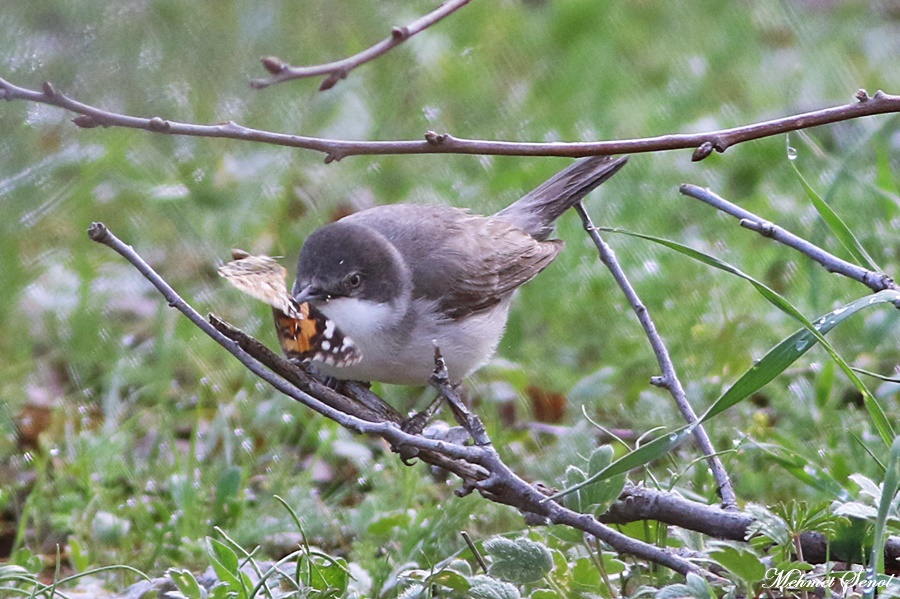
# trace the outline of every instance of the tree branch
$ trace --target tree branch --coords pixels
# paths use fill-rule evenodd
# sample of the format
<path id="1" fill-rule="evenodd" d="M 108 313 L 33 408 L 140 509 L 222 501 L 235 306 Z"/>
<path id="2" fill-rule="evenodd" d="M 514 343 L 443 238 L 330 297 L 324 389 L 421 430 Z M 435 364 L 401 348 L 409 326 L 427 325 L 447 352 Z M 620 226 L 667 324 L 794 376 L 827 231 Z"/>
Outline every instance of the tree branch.
<path id="1" fill-rule="evenodd" d="M 427 132 L 424 140 L 368 141 L 352 141 L 293 135 L 250 128 L 231 122 L 213 125 L 201 125 L 167 120 L 160 117 L 142 118 L 106 111 L 74 100 L 57 91 L 51 84 L 45 83 L 41 92 L 16 86 L 0 77 L 0 100 L 23 100 L 55 106 L 79 115 L 72 122 L 83 128 L 106 127 L 125 127 L 172 135 L 231 139 L 313 150 L 325 154 L 327 162 L 357 155 L 444 154 L 577 157 L 596 155 L 631 154 L 680 149 L 695 149 L 693 160 L 702 160 L 714 151 L 721 152 L 736 144 L 796 130 L 878 114 L 900 112 L 900 96 L 886 94 L 880 91 L 871 97 L 863 90 L 856 93 L 856 103 L 810 112 L 756 124 L 699 134 L 676 134 L 626 140 L 590 142 L 546 143 L 497 141 L 457 138 L 450 135 Z"/>
<path id="2" fill-rule="evenodd" d="M 690 404 L 667 349 L 647 309 L 643 304 L 618 261 L 612 248 L 603 240 L 582 203 L 578 202 L 575 206 L 585 228 L 598 250 L 600 260 L 611 273 L 634 311 L 645 333 L 656 356 L 662 375 L 651 380 L 651 384 L 668 390 L 686 421 L 694 426 L 699 419 Z M 701 424 L 694 427 L 694 435 L 702 452 L 706 456 L 721 498 L 723 507 L 730 510 L 737 509 L 737 501 L 731 481 L 707 433 Z"/>
<path id="3" fill-rule="evenodd" d="M 653 520 L 691 530 L 716 538 L 743 542 L 747 540 L 747 531 L 755 519 L 746 513 L 738 511 L 727 511 L 683 498 L 677 494 L 659 491 L 639 486 L 628 485 L 624 490 L 617 502 L 613 504 L 608 512 L 599 518 L 602 522 L 610 524 L 623 524 L 644 520 Z M 861 553 L 842 553 L 840 547 L 828 547 L 828 540 L 822 533 L 806 532 L 800 535 L 801 548 L 806 562 L 813 563 L 823 563 L 837 560 L 859 564 Z M 890 536 L 885 545 L 885 563 L 896 563 L 900 556 L 900 537 Z"/>
<path id="4" fill-rule="evenodd" d="M 378 43 L 352 56 L 337 61 L 311 66 L 299 67 L 290 65 L 275 57 L 266 57 L 260 62 L 272 76 L 264 79 L 255 79 L 250 82 L 251 88 L 260 89 L 279 83 L 296 79 L 326 76 L 318 90 L 323 91 L 330 89 L 357 67 L 377 58 L 461 8 L 472 0 L 447 0 L 434 11 L 405 26 L 392 28 L 391 35 Z"/>
<path id="5" fill-rule="evenodd" d="M 679 188 L 682 194 L 699 200 L 739 220 L 741 226 L 754 231 L 763 236 L 794 249 L 822 265 L 829 272 L 840 274 L 864 284 L 874 292 L 886 289 L 900 290 L 897 284 L 887 274 L 869 270 L 846 261 L 832 254 L 810 242 L 722 198 L 710 190 L 685 183 Z"/>
<path id="6" fill-rule="evenodd" d="M 463 480 L 463 487 L 456 492 L 461 496 L 475 490 L 486 499 L 515 507 L 532 522 L 564 524 L 592 535 L 617 550 L 670 568 L 682 574 L 693 573 L 712 579 L 718 578 L 685 559 L 666 550 L 628 537 L 603 524 L 593 516 L 575 512 L 554 501 L 547 501 L 547 495 L 514 473 L 502 460 L 481 427 L 478 435 L 483 435 L 483 444 L 468 446 L 407 433 L 391 418 L 371 422 L 361 415 L 354 398 L 337 399 L 335 391 L 317 382 L 301 369 L 294 367 L 291 377 L 301 380 L 302 389 L 264 365 L 272 358 L 265 354 L 261 360 L 247 352 L 257 350 L 254 344 L 265 347 L 244 335 L 240 344 L 230 337 L 231 327 L 210 324 L 175 292 L 132 248 L 121 241 L 101 223 L 94 223 L 88 231 L 90 238 L 109 247 L 124 257 L 156 287 L 169 303 L 239 360 L 245 367 L 284 394 L 355 432 L 375 435 L 385 439 L 397 453 L 406 448 L 414 448 L 416 458 L 454 473 Z M 338 403 L 349 411 L 344 412 L 334 406 Z M 267 349 L 262 353 L 274 354 Z"/>

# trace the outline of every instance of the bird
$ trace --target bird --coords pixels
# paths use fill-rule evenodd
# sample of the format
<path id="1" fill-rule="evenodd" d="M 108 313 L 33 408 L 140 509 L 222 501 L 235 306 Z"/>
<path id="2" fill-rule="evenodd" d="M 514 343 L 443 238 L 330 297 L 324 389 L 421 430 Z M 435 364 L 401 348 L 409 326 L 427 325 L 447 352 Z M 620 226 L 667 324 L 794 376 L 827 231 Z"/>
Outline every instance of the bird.
<path id="1" fill-rule="evenodd" d="M 557 218 L 623 167 L 628 157 L 595 156 L 577 160 L 516 202 L 488 217 L 450 206 L 405 203 L 376 206 L 344 217 L 317 229 L 302 243 L 291 293 L 296 305 L 310 305 L 330 323 L 325 349 L 330 349 L 332 328 L 348 339 L 343 346 L 353 351 L 353 360 L 311 359 L 314 370 L 331 379 L 406 385 L 427 385 L 435 369 L 435 346 L 444 358 L 450 383 L 457 385 L 491 358 L 504 334 L 513 293 L 549 265 L 563 249 L 564 241 L 550 238 Z"/>

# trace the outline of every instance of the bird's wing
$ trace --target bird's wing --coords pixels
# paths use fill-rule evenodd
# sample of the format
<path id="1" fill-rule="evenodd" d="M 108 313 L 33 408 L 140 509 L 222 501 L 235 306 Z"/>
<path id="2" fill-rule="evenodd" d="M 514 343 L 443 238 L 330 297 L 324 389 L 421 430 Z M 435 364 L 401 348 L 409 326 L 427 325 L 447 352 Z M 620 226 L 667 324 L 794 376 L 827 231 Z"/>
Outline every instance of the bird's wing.
<path id="1" fill-rule="evenodd" d="M 439 310 L 451 318 L 461 318 L 473 313 L 493 307 L 516 289 L 538 274 L 554 260 L 565 244 L 560 240 L 538 241 L 523 231 L 500 219 L 473 217 L 466 228 L 450 239 L 449 246 L 457 259 L 449 262 L 454 266 L 443 271 L 433 270 L 417 274 L 423 279 L 441 279 L 443 284 L 423 283 L 422 288 L 440 290 L 433 298 L 438 301 Z"/>
<path id="2" fill-rule="evenodd" d="M 452 207 L 408 204 L 376 207 L 347 217 L 341 220 L 366 226 L 378 231 L 396 247 L 405 247 L 404 257 L 411 271 L 414 296 L 436 302 L 439 311 L 455 319 L 492 307 L 521 285 L 531 279 L 552 262 L 564 245 L 561 240 L 539 241 L 504 218 L 480 216 Z"/>

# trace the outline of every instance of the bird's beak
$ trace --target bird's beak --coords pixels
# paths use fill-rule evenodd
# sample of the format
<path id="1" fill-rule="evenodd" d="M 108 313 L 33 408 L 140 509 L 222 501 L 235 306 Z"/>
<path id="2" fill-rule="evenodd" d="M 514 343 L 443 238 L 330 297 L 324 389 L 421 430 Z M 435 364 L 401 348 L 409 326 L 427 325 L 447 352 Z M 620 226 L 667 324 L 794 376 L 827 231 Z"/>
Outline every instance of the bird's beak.
<path id="1" fill-rule="evenodd" d="M 309 285 L 299 290 L 295 284 L 293 291 L 293 296 L 296 302 L 299 304 L 310 301 L 325 301 L 329 298 L 329 294 L 319 287 L 315 285 Z"/>

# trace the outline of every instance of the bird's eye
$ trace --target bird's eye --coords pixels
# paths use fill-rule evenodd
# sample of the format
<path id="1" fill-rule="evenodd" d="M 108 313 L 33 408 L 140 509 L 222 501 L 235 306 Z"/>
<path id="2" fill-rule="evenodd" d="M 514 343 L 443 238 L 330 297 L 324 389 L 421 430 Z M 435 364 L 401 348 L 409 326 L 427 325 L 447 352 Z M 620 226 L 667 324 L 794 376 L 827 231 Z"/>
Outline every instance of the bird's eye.
<path id="1" fill-rule="evenodd" d="M 351 288 L 358 288 L 362 281 L 361 277 L 359 273 L 353 273 L 348 276 L 347 281 L 347 285 Z"/>

